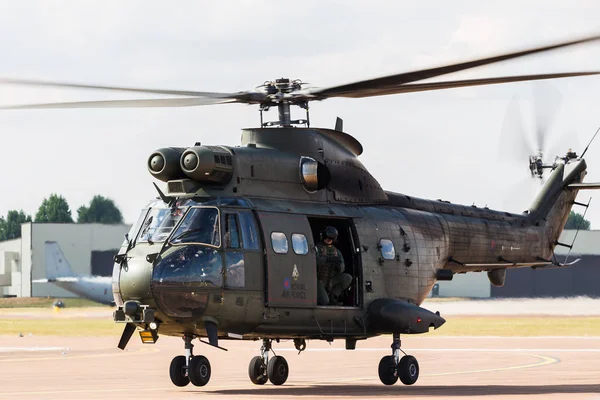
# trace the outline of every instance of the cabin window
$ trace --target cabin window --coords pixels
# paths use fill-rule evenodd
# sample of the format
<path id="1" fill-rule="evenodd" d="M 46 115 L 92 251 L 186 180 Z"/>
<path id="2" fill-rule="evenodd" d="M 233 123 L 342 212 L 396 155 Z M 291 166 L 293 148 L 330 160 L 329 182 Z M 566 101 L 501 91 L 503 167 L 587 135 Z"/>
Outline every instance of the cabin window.
<path id="1" fill-rule="evenodd" d="M 249 250 L 259 250 L 259 241 L 255 222 L 251 212 L 245 211 L 239 213 L 239 222 L 242 238 L 243 245 L 244 249 Z"/>
<path id="2" fill-rule="evenodd" d="M 386 260 L 391 260 L 395 259 L 395 254 L 396 256 L 394 245 L 392 241 L 388 239 L 381 239 L 379 242 L 379 246 L 381 251 L 382 257 Z"/>
<path id="3" fill-rule="evenodd" d="M 237 218 L 237 214 L 226 214 L 225 228 L 226 230 L 224 239 L 226 248 L 235 248 L 233 249 L 241 248 L 240 241 Z"/>
<path id="4" fill-rule="evenodd" d="M 281 232 L 272 232 L 271 235 L 271 241 L 272 247 L 274 252 L 278 254 L 287 254 L 288 252 L 288 243 L 287 238 L 285 234 Z"/>
<path id="5" fill-rule="evenodd" d="M 303 234 L 299 234 L 295 233 L 293 234 L 292 235 L 292 243 L 294 252 L 299 255 L 306 255 L 308 252 L 308 244 L 306 236 Z"/>
<path id="6" fill-rule="evenodd" d="M 233 252 L 226 252 L 225 257 L 226 267 L 226 283 L 227 287 L 232 288 L 240 288 L 245 286 L 245 270 L 243 253 L 238 251 Z"/>

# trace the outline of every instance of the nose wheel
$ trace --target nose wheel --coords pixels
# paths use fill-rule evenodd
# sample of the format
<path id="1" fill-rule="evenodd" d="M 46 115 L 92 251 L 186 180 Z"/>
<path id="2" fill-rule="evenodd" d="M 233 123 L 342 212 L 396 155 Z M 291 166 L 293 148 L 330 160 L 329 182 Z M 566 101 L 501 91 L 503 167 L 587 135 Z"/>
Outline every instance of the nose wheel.
<path id="1" fill-rule="evenodd" d="M 379 363 L 378 372 L 381 382 L 386 385 L 392 385 L 396 383 L 398 379 L 406 385 L 412 385 L 418 380 L 419 372 L 419 365 L 415 357 L 406 354 L 400 349 L 400 341 L 399 334 L 393 334 L 392 355 L 384 356 Z M 400 352 L 405 354 L 401 359 L 400 357 Z"/>
<path id="2" fill-rule="evenodd" d="M 194 356 L 193 353 L 192 335 L 184 335 L 185 348 L 186 354 L 185 356 L 182 355 L 174 357 L 170 365 L 169 373 L 172 383 L 177 386 L 182 387 L 187 385 L 191 382 L 194 386 L 204 386 L 209 382 L 211 375 L 211 368 L 210 363 L 207 358 L 201 355 L 199 356 Z"/>
<path id="3" fill-rule="evenodd" d="M 285 383 L 289 374 L 289 368 L 286 360 L 284 357 L 275 355 L 269 359 L 269 354 L 272 350 L 270 339 L 263 339 L 263 345 L 261 348 L 261 355 L 253 358 L 250 362 L 248 371 L 250 379 L 256 385 L 264 385 L 269 379 L 273 385 L 281 385 Z"/>

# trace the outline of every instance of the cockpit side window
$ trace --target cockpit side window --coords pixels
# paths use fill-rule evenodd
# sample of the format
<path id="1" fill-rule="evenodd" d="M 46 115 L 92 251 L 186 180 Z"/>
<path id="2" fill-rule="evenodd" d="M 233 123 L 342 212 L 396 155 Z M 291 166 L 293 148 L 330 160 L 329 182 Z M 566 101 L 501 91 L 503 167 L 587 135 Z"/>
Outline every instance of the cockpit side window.
<path id="1" fill-rule="evenodd" d="M 259 240 L 257 232 L 256 224 L 252 215 L 250 211 L 240 211 L 238 215 L 239 215 L 239 224 L 242 236 L 243 246 L 245 250 L 259 250 Z"/>
<path id="2" fill-rule="evenodd" d="M 175 245 L 184 244 L 201 244 L 216 247 L 220 247 L 221 244 L 219 214 L 219 210 L 215 207 L 192 207 L 183 218 L 183 219 L 170 239 L 170 243 Z"/>
<path id="3" fill-rule="evenodd" d="M 145 209 L 142 209 L 141 213 L 137 221 L 132 226 L 130 229 L 129 233 L 127 235 L 127 239 L 130 241 L 134 241 L 136 238 L 141 227 L 143 223 L 146 218 L 148 212 L 148 208 L 143 208 Z"/>
<path id="4" fill-rule="evenodd" d="M 238 220 L 236 214 L 226 214 L 225 229 L 226 229 L 225 236 L 225 247 L 230 248 L 236 249 L 237 248 L 241 248 L 239 231 L 238 228 Z"/>

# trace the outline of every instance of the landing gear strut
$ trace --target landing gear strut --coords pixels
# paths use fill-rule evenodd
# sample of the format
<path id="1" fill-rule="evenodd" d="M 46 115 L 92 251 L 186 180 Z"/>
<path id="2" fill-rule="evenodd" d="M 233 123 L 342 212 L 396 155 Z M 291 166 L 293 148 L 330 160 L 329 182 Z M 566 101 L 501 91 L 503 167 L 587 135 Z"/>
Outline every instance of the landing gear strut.
<path id="1" fill-rule="evenodd" d="M 286 382 L 289 372 L 288 364 L 284 357 L 275 355 L 269 359 L 269 352 L 273 351 L 271 345 L 273 340 L 269 339 L 263 339 L 263 343 L 260 356 L 255 356 L 250 362 L 248 371 L 250 379 L 254 384 L 261 385 L 265 384 L 269 379 L 273 385 L 281 385 Z"/>
<path id="2" fill-rule="evenodd" d="M 171 362 L 169 371 L 171 380 L 176 386 L 182 387 L 187 385 L 191 382 L 194 386 L 204 386 L 209 382 L 211 374 L 211 367 L 207 358 L 203 356 L 193 356 L 193 344 L 191 343 L 194 337 L 186 334 L 183 338 L 185 345 L 185 355 L 176 356 Z"/>
<path id="3" fill-rule="evenodd" d="M 384 356 L 379 363 L 378 371 L 381 382 L 387 385 L 392 385 L 396 383 L 399 378 L 406 385 L 412 385 L 417 381 L 419 374 L 419 366 L 415 357 L 408 355 L 401 350 L 401 343 L 399 334 L 393 334 L 393 342 L 391 346 L 392 350 L 392 355 Z M 405 355 L 400 359 L 400 351 Z"/>

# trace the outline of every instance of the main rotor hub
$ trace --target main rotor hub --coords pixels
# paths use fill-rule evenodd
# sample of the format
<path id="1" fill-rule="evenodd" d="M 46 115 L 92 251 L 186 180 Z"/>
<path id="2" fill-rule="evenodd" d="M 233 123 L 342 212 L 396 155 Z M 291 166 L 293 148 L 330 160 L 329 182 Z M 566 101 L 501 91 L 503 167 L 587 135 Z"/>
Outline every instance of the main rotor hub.
<path id="1" fill-rule="evenodd" d="M 302 81 L 298 79 L 294 80 L 287 78 L 280 78 L 273 81 L 267 81 L 261 86 L 267 96 L 266 101 L 261 102 L 260 106 L 261 120 L 261 127 L 271 127 L 276 126 L 289 127 L 295 125 L 302 125 L 309 126 L 308 101 L 303 97 L 299 99 L 294 96 L 294 92 L 300 91 L 303 85 Z M 279 114 L 279 121 L 273 121 L 263 122 L 263 111 L 268 111 L 273 105 L 277 105 Z M 290 105 L 296 105 L 306 110 L 306 119 L 291 120 Z"/>
<path id="2" fill-rule="evenodd" d="M 263 84 L 265 91 L 268 95 L 283 94 L 291 93 L 301 89 L 303 84 L 300 80 L 291 80 L 288 78 L 280 78 L 273 81 L 267 81 Z"/>

